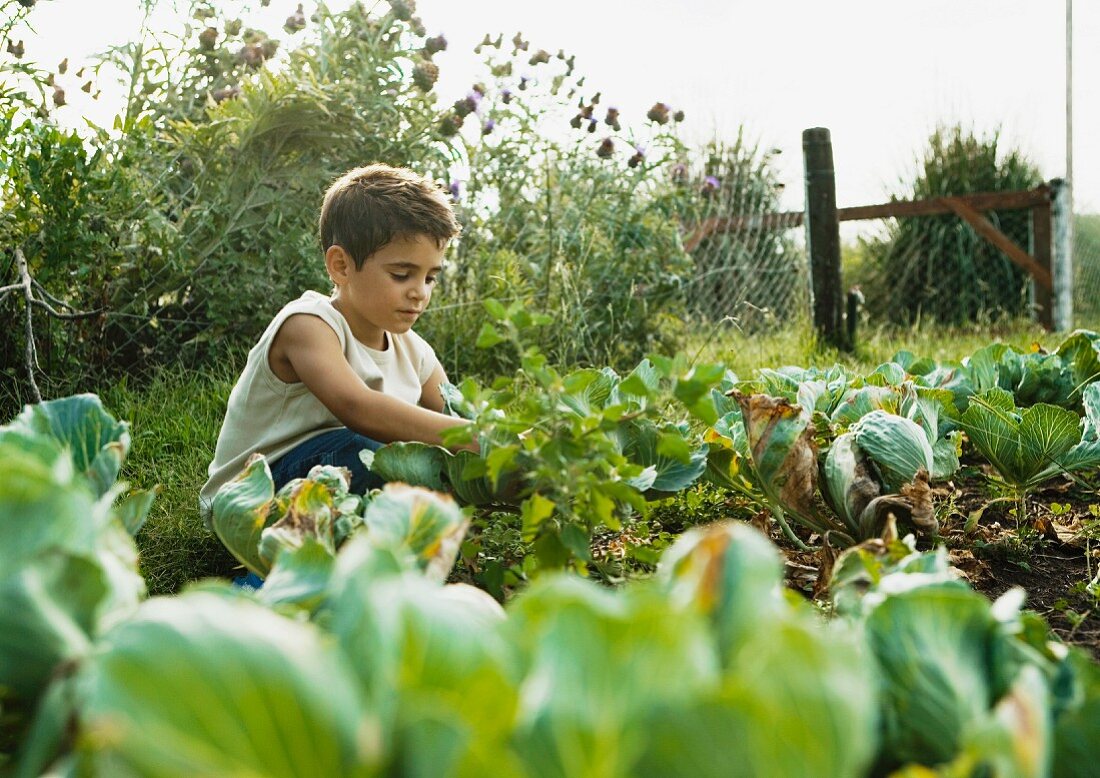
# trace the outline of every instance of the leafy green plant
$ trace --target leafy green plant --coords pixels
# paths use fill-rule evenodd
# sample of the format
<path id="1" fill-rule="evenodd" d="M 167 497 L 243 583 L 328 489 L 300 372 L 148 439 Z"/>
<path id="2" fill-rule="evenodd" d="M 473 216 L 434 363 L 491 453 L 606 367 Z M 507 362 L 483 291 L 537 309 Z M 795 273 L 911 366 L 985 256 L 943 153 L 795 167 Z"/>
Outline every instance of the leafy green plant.
<path id="1" fill-rule="evenodd" d="M 1024 520 L 1027 494 L 1039 485 L 1061 473 L 1071 473 L 1100 465 L 1100 384 L 1093 383 L 1086 387 L 1083 394 L 1085 417 L 1079 418 L 1073 411 L 1042 403 L 1021 409 L 1016 407 L 1011 394 L 1000 388 L 991 389 L 972 397 L 959 422 L 973 444 L 997 471 L 999 482 L 1017 504 L 1017 519 Z"/>
<path id="2" fill-rule="evenodd" d="M 987 769 L 998 775 L 1040 775 L 1082 769 L 1063 739 L 1083 734 L 1081 716 L 1095 692 L 1092 671 L 1081 664 L 1084 657 L 1048 640 L 1048 631 L 1035 614 L 1021 610 L 1025 595 L 1021 589 L 1012 589 L 992 604 L 969 588 L 948 566 L 945 550 L 917 554 L 912 544 L 895 540 L 886 544 L 864 544 L 842 554 L 833 570 L 830 592 L 840 617 L 864 632 L 877 671 L 881 708 L 881 745 L 875 772 L 884 772 L 907 763 L 935 766 L 947 774 L 968 774 Z"/>
<path id="3" fill-rule="evenodd" d="M 338 774 L 657 775 L 857 775 L 923 766 L 963 773 L 1085 775 L 1093 767 L 1086 745 L 1098 737 L 1096 663 L 1049 640 L 1042 619 L 1022 611 L 1018 589 L 991 605 L 950 574 L 943 553 L 919 554 L 897 541 L 861 544 L 837 561 L 833 587 L 839 619 L 827 624 L 813 607 L 783 592 L 781 556 L 765 539 L 744 524 L 719 524 L 689 531 L 665 552 L 655 577 L 614 589 L 564 574 L 542 576 L 504 609 L 472 586 L 442 586 L 449 546 L 467 518 L 452 501 L 415 488 L 389 485 L 368 502 L 340 492 L 342 473 L 321 468 L 289 489 L 290 508 L 267 538 L 277 547 L 266 586 L 258 593 L 207 580 L 178 596 L 143 598 L 123 517 L 135 515 L 117 483 L 97 492 L 125 452 L 127 430 L 88 396 L 34 407 L 0 433 L 0 464 L 17 477 L 0 482 L 0 682 L 6 691 L 1 752 L 16 776 L 57 772 L 162 775 L 240 772 L 275 775 Z M 11 726 L 12 699 L 32 718 Z M 706 392 L 684 380 L 680 401 Z M 336 551 L 327 544 L 344 526 L 350 534 Z"/>

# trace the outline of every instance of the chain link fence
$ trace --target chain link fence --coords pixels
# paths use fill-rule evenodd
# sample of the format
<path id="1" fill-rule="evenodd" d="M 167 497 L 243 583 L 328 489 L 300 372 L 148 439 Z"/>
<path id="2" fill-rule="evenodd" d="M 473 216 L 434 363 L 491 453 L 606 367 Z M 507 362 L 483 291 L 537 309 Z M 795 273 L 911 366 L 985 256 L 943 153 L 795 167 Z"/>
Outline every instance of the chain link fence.
<path id="1" fill-rule="evenodd" d="M 1075 326 L 1100 331 L 1100 214 L 1082 215 L 1078 214 L 1075 219 L 1073 258 L 1074 266 L 1074 314 Z"/>

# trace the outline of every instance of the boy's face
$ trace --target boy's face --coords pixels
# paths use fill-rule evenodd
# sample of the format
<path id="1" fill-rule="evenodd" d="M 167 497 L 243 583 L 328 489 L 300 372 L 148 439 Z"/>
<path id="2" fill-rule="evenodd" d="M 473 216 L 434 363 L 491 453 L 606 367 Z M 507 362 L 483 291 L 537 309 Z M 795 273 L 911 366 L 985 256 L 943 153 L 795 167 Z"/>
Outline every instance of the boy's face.
<path id="1" fill-rule="evenodd" d="M 357 339 L 369 347 L 381 349 L 385 346 L 385 331 L 397 334 L 408 331 L 427 307 L 438 275 L 441 271 L 445 248 L 439 248 L 433 239 L 426 236 L 418 236 L 411 238 L 398 238 L 385 245 L 366 260 L 361 269 L 356 269 L 350 256 L 340 246 L 333 246 L 325 254 L 330 275 L 337 287 L 334 304 L 348 322 Z"/>

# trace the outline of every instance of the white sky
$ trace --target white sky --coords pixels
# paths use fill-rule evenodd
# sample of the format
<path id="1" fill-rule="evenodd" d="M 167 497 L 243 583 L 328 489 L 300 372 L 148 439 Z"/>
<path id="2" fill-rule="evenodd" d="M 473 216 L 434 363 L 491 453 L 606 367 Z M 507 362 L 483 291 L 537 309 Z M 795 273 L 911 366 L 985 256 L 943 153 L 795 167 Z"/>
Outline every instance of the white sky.
<path id="1" fill-rule="evenodd" d="M 778 161 L 785 184 L 784 208 L 802 208 L 801 133 L 806 127 L 827 126 L 832 134 L 839 206 L 882 202 L 913 169 L 916 156 L 936 123 L 964 122 L 982 133 L 1001 127 L 1002 143 L 1022 149 L 1048 179 L 1065 175 L 1065 0 L 680 0 L 417 0 L 417 10 L 431 34 L 445 33 L 450 48 L 435 57 L 443 73 L 437 89 L 448 102 L 462 95 L 477 75 L 479 59 L 471 50 L 485 32 L 524 33 L 533 47 L 575 54 L 587 88 L 602 90 L 604 103 L 619 106 L 626 121 L 641 116 L 657 99 L 686 110 L 685 132 L 690 140 L 704 140 L 714 133 L 732 138 L 741 122 L 765 146 L 784 150 Z M 136 0 L 42 0 L 33 13 L 38 35 L 27 37 L 27 57 L 48 64 L 67 55 L 74 64 L 89 53 L 134 36 L 140 23 Z M 1100 210 L 1100 0 L 1076 0 L 1074 7 L 1074 154 L 1076 210 L 1083 212 Z M 103 108 L 93 108 L 74 83 L 65 85 L 72 101 L 66 120 L 74 123 L 83 109 L 103 124 L 111 120 Z M 279 38 L 281 21 L 297 6 L 297 0 L 271 0 L 269 32 Z"/>

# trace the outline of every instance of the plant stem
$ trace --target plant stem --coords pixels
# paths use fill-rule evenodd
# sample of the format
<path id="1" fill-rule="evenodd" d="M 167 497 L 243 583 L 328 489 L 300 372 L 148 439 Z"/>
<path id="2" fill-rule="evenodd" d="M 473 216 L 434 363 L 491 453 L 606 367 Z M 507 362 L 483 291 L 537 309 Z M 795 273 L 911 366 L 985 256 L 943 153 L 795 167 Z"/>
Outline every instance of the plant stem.
<path id="1" fill-rule="evenodd" d="M 787 522 L 782 509 L 777 506 L 770 506 L 773 515 L 781 527 L 785 535 L 802 551 L 811 551 L 812 549 L 800 539 L 795 534 Z"/>

